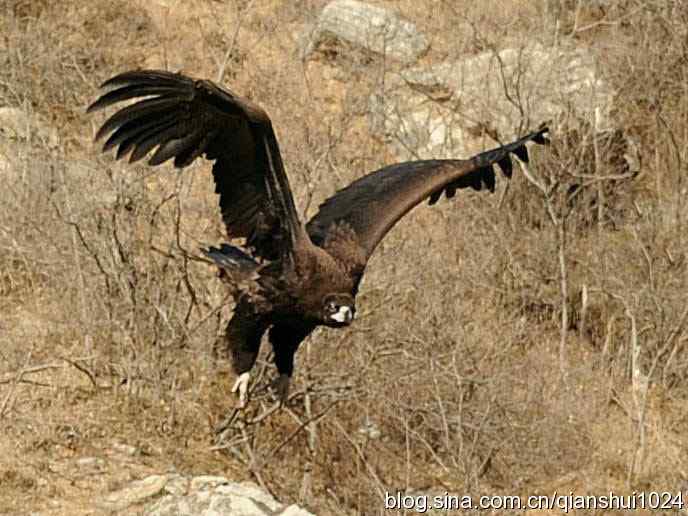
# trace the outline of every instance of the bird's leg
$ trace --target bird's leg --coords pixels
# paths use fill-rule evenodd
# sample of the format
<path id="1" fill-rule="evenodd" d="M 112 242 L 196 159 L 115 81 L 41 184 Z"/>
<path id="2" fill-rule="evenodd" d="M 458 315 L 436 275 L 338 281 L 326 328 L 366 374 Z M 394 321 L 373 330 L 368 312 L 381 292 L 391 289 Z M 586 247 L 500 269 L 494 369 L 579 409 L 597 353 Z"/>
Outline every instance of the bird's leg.
<path id="1" fill-rule="evenodd" d="M 262 336 L 267 327 L 267 322 L 261 317 L 256 315 L 253 307 L 244 300 L 240 302 L 234 310 L 234 314 L 228 325 L 223 339 L 230 352 L 233 368 L 238 377 L 232 389 L 233 393 L 239 393 L 239 404 L 241 408 L 246 407 L 248 387 L 250 376 L 249 372 L 254 366 L 259 350 Z"/>
<path id="2" fill-rule="evenodd" d="M 272 383 L 271 388 L 282 405 L 288 400 L 290 382 L 294 367 L 294 356 L 301 342 L 312 332 L 315 327 L 310 325 L 286 324 L 279 324 L 273 325 L 269 333 L 269 338 L 272 344 L 274 353 L 274 359 L 279 375 Z"/>
<path id="3" fill-rule="evenodd" d="M 278 377 L 274 379 L 271 385 L 271 389 L 276 399 L 282 404 L 286 403 L 288 397 L 291 377 L 287 374 L 281 373 Z"/>
<path id="4" fill-rule="evenodd" d="M 250 372 L 245 372 L 240 374 L 233 386 L 231 392 L 236 394 L 238 391 L 239 399 L 239 408 L 244 408 L 247 403 L 247 399 L 248 387 L 250 379 Z"/>

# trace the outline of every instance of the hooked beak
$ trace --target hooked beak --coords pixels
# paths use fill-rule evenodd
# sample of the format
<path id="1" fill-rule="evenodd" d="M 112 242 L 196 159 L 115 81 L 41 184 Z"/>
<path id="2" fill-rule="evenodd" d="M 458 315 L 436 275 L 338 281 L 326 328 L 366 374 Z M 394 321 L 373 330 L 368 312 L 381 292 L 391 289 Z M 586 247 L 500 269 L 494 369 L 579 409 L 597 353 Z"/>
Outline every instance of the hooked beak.
<path id="1" fill-rule="evenodd" d="M 352 309 L 348 306 L 340 306 L 337 312 L 331 316 L 331 319 L 339 323 L 344 324 L 349 324 L 353 319 L 353 313 Z"/>

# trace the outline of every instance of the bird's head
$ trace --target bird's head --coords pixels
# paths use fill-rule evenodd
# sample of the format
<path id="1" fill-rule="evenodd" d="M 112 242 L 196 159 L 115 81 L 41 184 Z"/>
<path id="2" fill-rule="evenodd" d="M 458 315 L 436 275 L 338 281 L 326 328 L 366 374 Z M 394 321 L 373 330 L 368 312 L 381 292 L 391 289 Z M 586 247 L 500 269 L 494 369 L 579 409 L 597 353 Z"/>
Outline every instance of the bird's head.
<path id="1" fill-rule="evenodd" d="M 325 325 L 332 327 L 339 327 L 348 326 L 353 320 L 355 313 L 355 303 L 353 297 L 349 294 L 330 294 L 324 298 L 322 310 L 322 320 Z"/>

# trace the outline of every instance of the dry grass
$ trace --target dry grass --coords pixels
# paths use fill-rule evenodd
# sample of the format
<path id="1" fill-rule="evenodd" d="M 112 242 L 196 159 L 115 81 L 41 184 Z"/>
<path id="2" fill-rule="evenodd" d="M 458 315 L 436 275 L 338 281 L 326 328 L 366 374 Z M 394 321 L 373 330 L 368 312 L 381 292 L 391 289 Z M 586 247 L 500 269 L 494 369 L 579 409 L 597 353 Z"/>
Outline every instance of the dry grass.
<path id="1" fill-rule="evenodd" d="M 371 261 L 359 298 L 359 321 L 348 331 L 319 330 L 298 355 L 296 390 L 313 389 L 290 407 L 248 427 L 249 441 L 214 451 L 215 428 L 231 409 L 228 368 L 212 361 L 211 345 L 229 313 L 220 283 L 205 265 L 182 259 L 180 250 L 222 240 L 222 230 L 205 164 L 184 173 L 123 166 L 98 155 L 90 140 L 97 120 L 83 114 L 103 78 L 137 66 L 166 66 L 213 78 L 226 62 L 225 84 L 265 105 L 275 122 L 299 206 L 311 215 L 322 199 L 364 172 L 389 161 L 384 145 L 367 131 L 366 102 L 392 64 L 339 53 L 336 67 L 323 58 L 303 64 L 295 53 L 299 33 L 325 1 L 129 2 L 125 0 L 59 3 L 0 0 L 0 105 L 18 107 L 56 129 L 57 142 L 33 131 L 27 140 L 0 141 L 11 162 L 0 200 L 0 513 L 92 514 L 91 498 L 151 472 L 213 473 L 261 481 L 283 501 L 297 501 L 322 514 L 380 514 L 385 490 L 526 494 L 574 491 L 578 494 L 686 489 L 688 445 L 686 426 L 688 359 L 685 171 L 688 145 L 687 12 L 680 2 L 631 0 L 613 3 L 510 1 L 488 3 L 376 1 L 398 10 L 434 37 L 427 63 L 534 40 L 571 39 L 599 54 L 602 73 L 618 92 L 615 117 L 624 134 L 639 142 L 642 173 L 631 183 L 607 184 L 602 210 L 599 190 L 587 187 L 572 205 L 562 193 L 575 184 L 569 173 L 619 173 L 618 149 L 608 141 L 599 141 L 599 164 L 585 135 L 554 135 L 554 149 L 535 155 L 537 177 L 559 179 L 563 186 L 549 201 L 554 214 L 566 218 L 565 262 L 568 294 L 562 303 L 558 255 L 561 244 L 541 194 L 517 172 L 501 206 L 503 182 L 496 195 L 466 194 L 431 209 L 419 208 L 393 230 Z M 92 456 L 107 458 L 106 467 L 92 475 L 80 472 L 76 460 Z M 118 442 L 137 446 L 137 455 L 124 462 L 112 451 Z M 299 426 L 327 408 L 316 424 Z M 584 289 L 590 298 L 584 311 L 580 296 Z M 360 432 L 368 423 L 380 436 Z M 562 307 L 569 319 L 561 335 Z"/>

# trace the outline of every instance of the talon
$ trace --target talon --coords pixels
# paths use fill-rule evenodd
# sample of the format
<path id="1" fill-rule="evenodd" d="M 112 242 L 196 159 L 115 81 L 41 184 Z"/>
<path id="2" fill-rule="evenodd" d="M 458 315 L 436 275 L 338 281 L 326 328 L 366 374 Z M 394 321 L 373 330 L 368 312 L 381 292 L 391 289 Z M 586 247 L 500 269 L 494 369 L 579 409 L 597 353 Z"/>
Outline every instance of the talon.
<path id="1" fill-rule="evenodd" d="M 250 378 L 250 374 L 246 372 L 239 375 L 233 386 L 231 390 L 232 393 L 236 393 L 238 390 L 239 396 L 239 408 L 244 408 L 247 403 L 247 396 L 248 386 Z"/>

